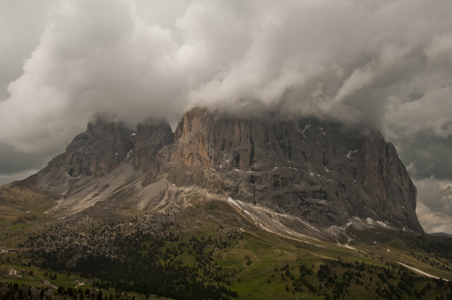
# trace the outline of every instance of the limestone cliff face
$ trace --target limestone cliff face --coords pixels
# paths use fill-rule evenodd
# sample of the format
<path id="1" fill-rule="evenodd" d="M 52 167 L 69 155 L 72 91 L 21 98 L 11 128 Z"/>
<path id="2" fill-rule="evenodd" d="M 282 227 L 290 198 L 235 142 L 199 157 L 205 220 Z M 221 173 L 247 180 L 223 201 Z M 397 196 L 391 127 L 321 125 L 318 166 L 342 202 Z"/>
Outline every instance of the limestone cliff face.
<path id="1" fill-rule="evenodd" d="M 163 179 L 175 184 L 174 188 L 194 186 L 201 188 L 224 199 L 228 197 L 260 207 L 267 207 L 276 213 L 293 215 L 319 228 L 328 229 L 331 225 L 344 226 L 355 216 L 366 222 L 378 222 L 398 228 L 422 232 L 415 212 L 416 190 L 393 145 L 386 142 L 378 132 L 363 133 L 343 128 L 342 124 L 312 119 L 280 120 L 270 119 L 248 119 L 214 113 L 204 109 L 193 109 L 183 116 L 174 134 L 167 122 L 148 122 L 131 129 L 121 124 L 99 119 L 73 140 L 64 153 L 52 160 L 36 177 L 37 187 L 42 191 L 49 191 L 60 196 L 65 196 L 69 203 L 78 203 L 77 197 L 88 203 L 109 199 L 117 190 L 127 186 L 127 193 L 121 193 L 125 204 L 138 194 L 145 198 L 154 196 L 145 194 L 146 187 Z"/>
<path id="2" fill-rule="evenodd" d="M 203 109 L 194 109 L 183 116 L 174 135 L 174 143 L 161 149 L 150 166 L 143 184 L 145 186 L 164 177 L 178 186 L 200 186 L 214 193 L 228 196 L 234 199 L 269 207 L 278 212 L 299 216 L 317 226 L 345 225 L 351 217 L 386 222 L 401 229 L 405 227 L 412 230 L 422 232 L 415 213 L 416 189 L 392 144 L 386 142 L 377 131 L 366 134 L 343 129 L 340 124 L 309 119 L 303 119 L 288 121 L 250 120 L 210 113 Z"/>
<path id="3" fill-rule="evenodd" d="M 136 138 L 134 146 L 134 158 L 133 163 L 136 168 L 142 168 L 144 172 L 151 166 L 159 150 L 165 146 L 171 144 L 174 140 L 174 135 L 168 123 L 162 121 L 158 123 L 143 124 L 139 124 L 137 128 Z"/>
<path id="4" fill-rule="evenodd" d="M 93 123 L 89 123 L 85 132 L 76 136 L 64 153 L 51 160 L 46 167 L 38 173 L 37 181 L 40 189 L 53 192 L 60 195 L 66 195 L 76 188 L 89 183 L 89 177 L 100 177 L 110 173 L 117 168 L 120 164 L 132 159 L 137 168 L 145 168 L 152 162 L 157 152 L 163 147 L 173 141 L 173 134 L 170 127 L 166 122 L 142 124 L 138 125 L 136 132 L 121 123 L 116 123 L 99 118 Z"/>

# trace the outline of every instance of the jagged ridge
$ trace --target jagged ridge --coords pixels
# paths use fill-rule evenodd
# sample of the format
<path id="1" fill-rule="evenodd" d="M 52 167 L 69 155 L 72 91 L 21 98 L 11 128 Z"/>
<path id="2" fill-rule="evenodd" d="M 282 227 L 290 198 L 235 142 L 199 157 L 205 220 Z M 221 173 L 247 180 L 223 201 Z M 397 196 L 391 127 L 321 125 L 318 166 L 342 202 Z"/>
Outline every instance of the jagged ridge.
<path id="1" fill-rule="evenodd" d="M 338 123 L 313 119 L 281 120 L 265 120 L 247 119 L 211 112 L 205 109 L 193 109 L 184 115 L 174 134 L 166 122 L 140 124 L 135 132 L 120 123 L 115 123 L 100 119 L 93 124 L 89 124 L 86 132 L 77 136 L 64 153 L 51 161 L 48 166 L 37 174 L 38 188 L 74 199 L 83 190 L 92 189 L 82 197 L 92 199 L 106 189 L 115 200 L 122 199 L 115 194 L 120 188 L 132 183 L 123 197 L 131 199 L 152 184 L 164 180 L 179 187 L 199 187 L 224 199 L 231 198 L 261 207 L 266 207 L 277 213 L 295 216 L 319 228 L 329 228 L 333 226 L 343 226 L 355 217 L 371 222 L 375 220 L 396 228 L 423 232 L 415 214 L 416 189 L 392 144 L 386 142 L 380 134 L 374 131 L 364 134 L 355 130 L 346 129 Z M 107 182 L 114 177 L 118 178 L 120 172 L 122 183 L 110 186 Z M 168 197 L 168 191 L 157 192 L 151 197 Z M 170 197 L 177 198 L 181 195 L 175 192 Z M 104 200 L 109 197 L 104 197 L 92 202 Z M 104 179 L 100 187 L 99 177 Z"/>
<path id="2" fill-rule="evenodd" d="M 225 194 L 231 198 L 268 207 L 277 212 L 298 216 L 319 227 L 347 224 L 353 216 L 365 219 L 369 218 L 389 223 L 401 229 L 405 227 L 415 231 L 422 231 L 415 212 L 416 190 L 393 145 L 386 142 L 378 132 L 373 131 L 367 134 L 345 129 L 338 123 L 321 121 L 313 119 L 301 119 L 290 121 L 270 121 L 246 119 L 212 113 L 207 110 L 195 109 L 185 114 L 178 126 L 175 135 L 175 142 L 159 151 L 153 166 L 149 171 L 144 182 L 144 186 L 163 177 L 177 185 L 187 186 L 192 185 L 200 186 L 216 194 Z"/>

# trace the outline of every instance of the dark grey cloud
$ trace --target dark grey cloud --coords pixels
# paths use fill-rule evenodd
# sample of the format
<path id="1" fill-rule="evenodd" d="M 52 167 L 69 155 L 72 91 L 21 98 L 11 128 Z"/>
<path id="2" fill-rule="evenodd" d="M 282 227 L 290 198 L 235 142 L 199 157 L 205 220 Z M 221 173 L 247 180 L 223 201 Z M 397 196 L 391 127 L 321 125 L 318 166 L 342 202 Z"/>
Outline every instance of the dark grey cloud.
<path id="1" fill-rule="evenodd" d="M 451 180 L 452 176 L 452 137 L 446 138 L 431 136 L 422 133 L 409 140 L 399 142 L 399 154 L 403 160 L 403 161 L 411 163 L 415 166 L 416 170 L 414 176 L 417 178 L 429 178 L 434 177 L 438 180 Z"/>
<path id="2" fill-rule="evenodd" d="M 51 154 L 55 155 L 59 153 L 24 153 L 15 151 L 10 147 L 4 145 L 0 145 L 0 168 L 1 172 L 0 175 L 11 175 L 18 172 L 22 172 L 26 171 L 30 169 L 38 169 L 42 167 L 42 162 L 51 158 L 52 158 Z"/>
<path id="3" fill-rule="evenodd" d="M 276 110 L 285 115 L 326 117 L 353 124 L 366 124 L 377 128 L 397 147 L 405 163 L 417 171 L 417 180 L 430 180 L 444 191 L 452 176 L 449 170 L 452 129 L 452 31 L 451 0 L 425 1 L 380 0 L 358 1 L 332 0 L 235 1 L 213 0 L 74 0 L 29 2 L 19 0 L 0 4 L 1 52 L 0 101 L 0 143 L 3 150 L 0 176 L 19 176 L 25 172 L 29 161 L 29 170 L 39 168 L 48 153 L 61 152 L 75 134 L 83 130 L 94 112 L 103 111 L 114 113 L 120 121 L 135 124 L 149 117 L 167 118 L 174 124 L 186 109 L 200 105 L 227 111 L 258 114 L 264 111 Z M 421 205 L 433 209 L 435 200 L 423 200 Z M 420 194 L 427 185 L 420 184 Z"/>
<path id="4" fill-rule="evenodd" d="M 17 180 L 23 179 L 35 173 L 44 167 L 49 161 L 60 153 L 61 149 L 57 148 L 52 151 L 34 152 L 25 153 L 17 151 L 10 146 L 0 143 L 0 185 L 2 185 Z"/>

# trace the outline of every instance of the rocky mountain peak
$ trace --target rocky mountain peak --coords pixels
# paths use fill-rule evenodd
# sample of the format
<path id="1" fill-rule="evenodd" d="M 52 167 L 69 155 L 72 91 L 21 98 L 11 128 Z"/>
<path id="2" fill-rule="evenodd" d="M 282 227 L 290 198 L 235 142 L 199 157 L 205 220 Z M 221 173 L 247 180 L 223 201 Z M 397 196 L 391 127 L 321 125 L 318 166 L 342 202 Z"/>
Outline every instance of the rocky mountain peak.
<path id="1" fill-rule="evenodd" d="M 153 162 L 158 152 L 165 146 L 174 142 L 174 135 L 169 124 L 165 121 L 155 122 L 151 121 L 143 124 L 138 124 L 137 128 L 137 132 L 131 135 L 135 135 L 134 146 L 134 167 L 146 171 Z"/>
<path id="2" fill-rule="evenodd" d="M 108 118 L 102 116 L 98 116 L 93 122 L 88 123 L 86 132 L 90 134 L 90 135 L 107 134 L 112 132 L 122 124 L 118 123 L 117 123 L 108 119 Z"/>
<path id="3" fill-rule="evenodd" d="M 411 180 L 393 145 L 389 143 L 376 131 L 363 132 L 345 127 L 339 123 L 311 118 L 302 118 L 289 120 L 244 118 L 196 108 L 185 113 L 173 134 L 169 125 L 163 121 L 149 121 L 132 128 L 100 118 L 87 126 L 87 130 L 75 137 L 64 153 L 52 160 L 37 176 L 37 186 L 40 190 L 49 191 L 68 199 L 63 206 L 67 208 L 77 205 L 76 211 L 80 211 L 100 201 L 109 200 L 124 208 L 135 205 L 138 210 L 167 206 L 173 201 L 187 206 L 187 191 L 202 191 L 217 199 L 239 203 L 248 215 L 254 214 L 254 218 L 265 218 L 269 213 L 278 218 L 284 216 L 287 227 L 294 220 L 307 228 L 311 226 L 323 231 L 344 228 L 354 221 L 402 230 L 422 231 L 415 212 L 416 200 L 416 189 Z"/>
<path id="4" fill-rule="evenodd" d="M 195 108 L 185 113 L 179 123 L 176 129 L 175 136 L 175 140 L 182 138 L 186 138 L 191 135 L 199 133 L 199 129 L 208 128 L 213 116 L 207 109 L 203 109 Z"/>
<path id="5" fill-rule="evenodd" d="M 175 142 L 159 152 L 154 163 L 143 182 L 145 186 L 163 177 L 179 186 L 200 186 L 211 192 L 269 208 L 280 213 L 298 216 L 319 227 L 347 224 L 353 216 L 370 222 L 377 221 L 400 228 L 422 231 L 415 213 L 416 190 L 392 144 L 386 142 L 379 132 L 374 131 L 364 134 L 355 130 L 346 130 L 341 124 L 313 119 L 301 119 L 289 121 L 279 121 L 246 119 L 212 113 L 204 109 L 195 109 L 183 115 L 175 134 Z"/>
<path id="6" fill-rule="evenodd" d="M 145 167 L 152 162 L 153 158 L 162 147 L 174 140 L 169 124 L 165 121 L 155 122 L 149 121 L 144 124 L 138 124 L 137 130 L 132 129 L 121 123 L 111 121 L 103 117 L 98 117 L 95 121 L 88 124 L 86 131 L 76 136 L 66 149 L 66 152 L 56 157 L 42 170 L 38 174 L 38 186 L 42 189 L 60 194 L 66 194 L 77 186 L 84 185 L 87 181 L 86 177 L 98 177 L 107 175 L 117 168 L 120 164 L 134 158 L 134 163 L 137 168 Z"/>

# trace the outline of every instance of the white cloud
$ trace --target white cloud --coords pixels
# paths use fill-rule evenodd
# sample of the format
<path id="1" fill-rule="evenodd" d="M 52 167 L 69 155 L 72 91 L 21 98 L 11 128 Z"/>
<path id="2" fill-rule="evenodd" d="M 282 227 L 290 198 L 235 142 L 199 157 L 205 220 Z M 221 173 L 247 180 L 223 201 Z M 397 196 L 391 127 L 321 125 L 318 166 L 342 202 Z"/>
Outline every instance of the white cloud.
<path id="1" fill-rule="evenodd" d="M 419 220 L 424 229 L 425 232 L 430 233 L 445 233 L 452 234 L 452 216 L 445 214 L 441 212 L 432 212 L 430 208 L 423 203 L 418 203 L 418 207 L 416 211 Z"/>
<path id="2" fill-rule="evenodd" d="M 434 178 L 428 178 L 426 179 L 416 179 L 414 182 L 418 190 L 417 205 L 417 210 L 416 210 L 419 220 L 425 231 L 430 233 L 437 232 L 443 232 L 452 233 L 452 181 L 446 180 L 437 180 Z"/>
<path id="3" fill-rule="evenodd" d="M 95 111 L 113 111 L 120 120 L 136 123 L 150 116 L 167 118 L 174 123 L 186 109 L 197 104 L 234 111 L 259 113 L 260 109 L 272 109 L 288 115 L 311 115 L 334 118 L 346 122 L 367 123 L 378 128 L 399 146 L 409 147 L 410 141 L 423 133 L 439 139 L 449 139 L 452 133 L 451 102 L 452 88 L 452 1 L 440 0 L 433 3 L 422 0 L 351 1 L 339 0 L 228 1 L 224 0 L 154 0 L 74 0 L 27 2 L 20 0 L 0 4 L 0 35 L 2 75 L 0 79 L 0 90 L 8 98 L 0 104 L 0 142 L 20 152 L 41 153 L 64 148 L 77 132 L 81 132 Z M 10 82 L 7 92 L 3 89 Z"/>
<path id="4" fill-rule="evenodd" d="M 20 76 L 22 72 L 23 60 L 38 46 L 42 31 L 45 26 L 49 9 L 55 4 L 56 0 L 29 1 L 25 0 L 18 0 L 13 2 L 9 1 L 0 1 L 0 70 L 0 101 L 4 101 L 8 96 L 6 88 L 10 82 Z"/>

